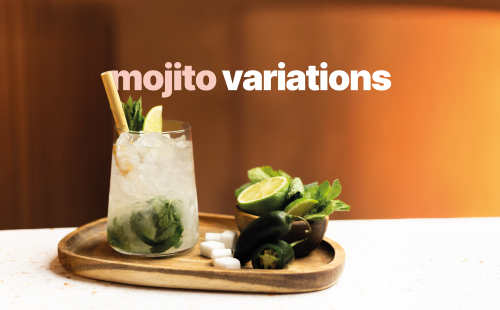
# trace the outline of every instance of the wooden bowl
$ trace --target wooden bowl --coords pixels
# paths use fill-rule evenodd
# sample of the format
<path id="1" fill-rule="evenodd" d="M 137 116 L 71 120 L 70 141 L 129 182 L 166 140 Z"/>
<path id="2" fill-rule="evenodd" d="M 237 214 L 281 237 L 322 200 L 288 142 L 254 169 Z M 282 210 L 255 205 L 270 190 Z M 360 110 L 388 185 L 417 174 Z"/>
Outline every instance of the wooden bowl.
<path id="1" fill-rule="evenodd" d="M 294 247 L 295 257 L 302 257 L 306 256 L 310 253 L 320 244 L 324 237 L 328 224 L 328 217 L 326 217 L 322 220 L 318 221 L 308 221 L 311 227 L 312 233 L 304 233 L 308 226 L 302 221 L 297 221 L 293 222 L 290 232 L 281 239 L 289 243 L 304 239 L 308 239 Z M 259 217 L 248 213 L 247 213 L 239 209 L 238 205 L 236 205 L 234 211 L 236 224 L 240 232 L 251 222 Z"/>

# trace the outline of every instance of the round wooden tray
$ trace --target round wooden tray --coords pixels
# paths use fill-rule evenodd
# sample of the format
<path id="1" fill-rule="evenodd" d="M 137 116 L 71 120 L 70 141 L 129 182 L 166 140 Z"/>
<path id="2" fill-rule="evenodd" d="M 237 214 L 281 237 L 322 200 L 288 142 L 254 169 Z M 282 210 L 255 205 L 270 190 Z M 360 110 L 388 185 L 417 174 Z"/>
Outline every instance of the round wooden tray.
<path id="1" fill-rule="evenodd" d="M 200 251 L 199 243 L 204 241 L 205 232 L 222 232 L 226 230 L 238 230 L 233 216 L 200 213 L 200 238 L 198 244 L 191 250 L 179 256 L 158 259 L 144 258 L 120 254 L 112 249 L 107 242 L 106 227 L 107 219 L 103 218 L 83 226 L 69 234 L 59 242 L 58 251 L 60 261 L 66 270 L 74 274 L 85 277 L 114 282 L 147 286 L 186 289 L 250 292 L 275 293 L 291 293 L 321 290 L 332 286 L 340 277 L 344 268 L 345 260 L 345 253 L 343 248 L 337 243 L 325 237 L 318 247 L 306 257 L 296 259 L 291 268 L 286 270 L 254 270 L 249 262 L 240 270 L 220 270 L 213 267 L 210 260 L 199 255 Z"/>

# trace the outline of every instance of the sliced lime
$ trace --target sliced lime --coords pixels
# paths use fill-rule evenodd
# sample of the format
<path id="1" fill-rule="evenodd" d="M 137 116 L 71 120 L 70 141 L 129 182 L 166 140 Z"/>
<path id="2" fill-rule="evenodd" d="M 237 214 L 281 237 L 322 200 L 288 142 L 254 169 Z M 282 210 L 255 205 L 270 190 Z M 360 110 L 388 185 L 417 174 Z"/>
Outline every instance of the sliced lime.
<path id="1" fill-rule="evenodd" d="M 239 207 L 242 211 L 259 216 L 275 210 L 283 210 L 286 199 L 286 195 L 288 191 L 289 184 L 286 178 L 281 176 L 267 179 L 252 185 L 244 190 L 237 198 Z"/>
<path id="2" fill-rule="evenodd" d="M 162 106 L 160 105 L 161 106 L 156 106 L 151 109 L 146 116 L 144 122 L 144 129 L 142 129 L 146 132 L 161 132 L 162 130 Z"/>
<path id="3" fill-rule="evenodd" d="M 290 203 L 284 210 L 284 212 L 288 213 L 288 214 L 302 217 L 303 216 L 309 212 L 318 202 L 317 200 L 308 198 L 300 198 Z"/>

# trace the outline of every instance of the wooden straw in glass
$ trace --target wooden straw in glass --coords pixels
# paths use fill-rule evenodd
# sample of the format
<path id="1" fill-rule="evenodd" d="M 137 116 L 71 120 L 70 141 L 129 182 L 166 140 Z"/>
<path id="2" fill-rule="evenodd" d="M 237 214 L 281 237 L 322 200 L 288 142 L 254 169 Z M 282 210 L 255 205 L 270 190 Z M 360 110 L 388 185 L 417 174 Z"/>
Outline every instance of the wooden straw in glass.
<path id="1" fill-rule="evenodd" d="M 120 98 L 114 81 L 113 76 L 111 71 L 108 71 L 101 74 L 103 82 L 108 98 L 110 105 L 114 118 L 116 125 L 116 127 L 128 131 L 129 129 L 124 113 Z"/>

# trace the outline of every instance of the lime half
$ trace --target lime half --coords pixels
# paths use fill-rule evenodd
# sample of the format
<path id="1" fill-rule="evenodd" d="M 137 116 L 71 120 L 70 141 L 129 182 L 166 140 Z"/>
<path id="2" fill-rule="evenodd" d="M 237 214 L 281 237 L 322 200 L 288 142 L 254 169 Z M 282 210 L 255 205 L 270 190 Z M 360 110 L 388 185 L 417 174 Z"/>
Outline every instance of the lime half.
<path id="1" fill-rule="evenodd" d="M 267 179 L 252 185 L 246 189 L 239 195 L 237 199 L 239 207 L 242 211 L 259 216 L 275 210 L 283 210 L 286 200 L 286 196 L 289 187 L 289 183 L 285 177 L 276 177 Z"/>
<path id="2" fill-rule="evenodd" d="M 160 105 L 161 106 L 156 106 L 151 109 L 146 116 L 144 122 L 144 129 L 142 129 L 146 132 L 161 132 L 162 130 L 162 106 Z"/>
<path id="3" fill-rule="evenodd" d="M 309 212 L 318 202 L 317 200 L 308 198 L 300 198 L 290 203 L 284 210 L 284 212 L 288 213 L 288 214 L 302 217 L 303 216 Z"/>

